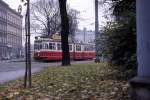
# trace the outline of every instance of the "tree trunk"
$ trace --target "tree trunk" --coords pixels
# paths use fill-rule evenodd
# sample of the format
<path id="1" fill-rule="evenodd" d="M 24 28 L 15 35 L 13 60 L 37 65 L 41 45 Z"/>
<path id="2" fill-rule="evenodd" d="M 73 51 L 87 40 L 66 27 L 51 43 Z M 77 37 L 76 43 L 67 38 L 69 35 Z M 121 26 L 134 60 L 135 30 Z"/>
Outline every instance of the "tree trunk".
<path id="1" fill-rule="evenodd" d="M 51 32 L 50 27 L 50 19 L 48 15 L 47 16 L 47 32 L 49 37 L 51 33 L 49 32 Z"/>
<path id="2" fill-rule="evenodd" d="M 62 50 L 62 66 L 70 65 L 70 59 L 69 46 L 68 42 L 69 28 L 69 21 L 66 8 L 66 1 L 68 0 L 59 0 L 60 13 L 61 17 L 61 36 Z"/>

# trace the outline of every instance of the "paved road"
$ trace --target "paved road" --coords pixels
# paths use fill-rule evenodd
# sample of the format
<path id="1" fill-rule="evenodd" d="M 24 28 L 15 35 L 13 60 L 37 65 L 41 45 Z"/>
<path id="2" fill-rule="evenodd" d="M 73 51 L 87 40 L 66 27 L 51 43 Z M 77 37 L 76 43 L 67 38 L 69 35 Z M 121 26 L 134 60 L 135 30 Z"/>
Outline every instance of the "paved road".
<path id="1" fill-rule="evenodd" d="M 25 68 L 25 62 L 18 62 L 14 61 L 16 62 L 10 61 L 2 61 L 4 62 L 0 62 L 0 83 L 6 82 L 12 80 L 19 78 L 24 76 Z M 47 67 L 54 66 L 58 66 L 62 64 L 59 62 L 53 62 L 49 63 L 43 62 L 32 62 L 32 73 L 39 71 L 44 68 Z M 83 63 L 94 62 L 92 61 L 73 61 L 72 64 L 76 64 Z"/>

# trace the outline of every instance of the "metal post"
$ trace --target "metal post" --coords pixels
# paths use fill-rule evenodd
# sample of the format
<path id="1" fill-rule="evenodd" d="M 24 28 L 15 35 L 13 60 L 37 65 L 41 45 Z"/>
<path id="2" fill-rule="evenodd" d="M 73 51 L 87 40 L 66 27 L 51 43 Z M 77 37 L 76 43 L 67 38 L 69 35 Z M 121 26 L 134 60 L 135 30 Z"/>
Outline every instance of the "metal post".
<path id="1" fill-rule="evenodd" d="M 136 4 L 137 24 L 137 53 L 138 69 L 138 73 L 137 77 L 133 78 L 130 82 L 130 83 L 132 87 L 132 91 L 133 89 L 131 96 L 131 100 L 150 100 L 150 10 L 149 12 L 150 6 L 150 0 L 136 0 Z"/>
<path id="2" fill-rule="evenodd" d="M 84 35 L 83 38 L 85 44 L 86 42 L 86 28 L 83 29 L 84 34 L 82 35 Z"/>
<path id="3" fill-rule="evenodd" d="M 99 26 L 98 13 L 98 0 L 95 0 L 95 42 L 96 56 L 96 60 L 98 56 L 98 47 L 97 38 L 99 30 Z"/>
<path id="4" fill-rule="evenodd" d="M 28 55 L 27 49 L 28 51 L 27 41 L 28 43 L 27 36 L 28 38 L 27 33 L 27 15 L 26 13 L 25 20 L 25 70 L 24 83 L 24 88 L 27 88 L 27 83 L 28 69 L 28 56 L 27 53 Z"/>
<path id="5" fill-rule="evenodd" d="M 32 84 L 31 83 L 32 79 L 31 81 L 31 73 L 32 75 L 31 70 L 31 51 L 30 38 L 30 0 L 27 0 L 27 12 L 28 18 L 27 16 L 28 24 L 28 63 L 29 73 L 28 71 L 29 75 L 28 77 L 29 81 L 29 88 L 30 88 Z"/>

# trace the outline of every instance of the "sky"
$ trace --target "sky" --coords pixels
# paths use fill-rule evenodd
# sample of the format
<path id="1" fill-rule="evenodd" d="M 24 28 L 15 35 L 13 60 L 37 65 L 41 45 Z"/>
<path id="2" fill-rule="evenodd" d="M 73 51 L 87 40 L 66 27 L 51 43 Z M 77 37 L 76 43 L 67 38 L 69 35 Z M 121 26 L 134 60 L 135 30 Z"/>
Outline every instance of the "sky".
<path id="1" fill-rule="evenodd" d="M 94 8 L 95 10 L 94 4 L 94 0 L 67 0 L 67 1 L 71 8 L 78 10 L 80 13 L 79 18 L 80 16 L 79 21 L 79 29 L 83 29 L 85 26 L 87 29 L 88 30 L 94 30 L 95 28 L 95 15 Z M 23 2 L 22 4 L 21 0 L 2 0 L 5 2 L 13 9 L 16 9 L 17 10 L 19 5 L 22 5 L 23 9 L 23 12 L 25 12 L 25 6 L 23 6 Z M 101 8 L 99 8 L 99 22 L 100 26 L 104 26 L 102 24 L 104 23 L 101 23 L 105 21 L 106 20 L 102 17 L 104 14 L 104 10 Z M 32 42 L 31 40 L 32 44 L 34 39 L 30 39 L 32 40 Z M 31 0 L 31 2 L 34 1 L 36 0 Z M 31 37 L 31 38 L 35 38 L 33 37 L 35 36 Z"/>
<path id="2" fill-rule="evenodd" d="M 94 23 L 93 25 L 94 21 L 95 14 L 94 11 L 94 0 L 68 0 L 68 2 L 70 6 L 71 7 L 81 12 L 80 13 L 81 20 L 79 20 L 79 28 L 83 29 L 83 27 L 87 27 L 87 29 L 91 29 L 94 30 Z"/>
<path id="3" fill-rule="evenodd" d="M 78 10 L 80 12 L 79 17 L 80 17 L 79 24 L 79 29 L 83 29 L 85 27 L 90 30 L 94 30 L 94 26 L 95 28 L 94 23 L 95 23 L 94 20 L 95 16 L 94 9 L 94 0 L 67 0 L 67 1 L 71 8 Z M 22 4 L 21 0 L 2 0 L 5 1 L 11 8 L 16 9 L 17 9 L 19 5 L 23 5 L 23 2 Z M 101 21 L 102 23 L 105 19 L 101 16 L 105 15 L 102 13 L 104 13 L 103 9 L 100 8 L 99 11 L 99 15 L 100 25 L 102 24 Z M 25 7 L 23 6 L 23 11 L 25 11 Z M 36 0 L 32 0 L 30 1 L 34 1 Z"/>

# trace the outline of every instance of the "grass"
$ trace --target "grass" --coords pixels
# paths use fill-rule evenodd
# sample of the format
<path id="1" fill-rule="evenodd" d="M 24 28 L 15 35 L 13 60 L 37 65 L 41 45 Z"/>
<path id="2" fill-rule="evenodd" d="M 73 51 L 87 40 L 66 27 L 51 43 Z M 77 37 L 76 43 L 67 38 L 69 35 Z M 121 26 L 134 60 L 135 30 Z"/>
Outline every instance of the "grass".
<path id="1" fill-rule="evenodd" d="M 38 99 L 43 100 L 43 99 L 54 100 L 102 100 L 128 100 L 128 95 L 129 87 L 128 83 L 126 79 L 122 78 L 122 73 L 120 73 L 116 70 L 113 69 L 105 63 L 96 64 L 94 63 L 90 63 L 88 64 L 82 64 L 74 65 L 66 67 L 53 67 L 47 68 L 40 72 L 36 73 L 32 76 L 32 81 L 33 85 L 31 89 L 23 89 L 22 85 L 23 80 L 22 79 L 10 82 L 7 83 L 0 86 L 0 99 L 6 99 L 30 100 L 34 100 Z"/>

